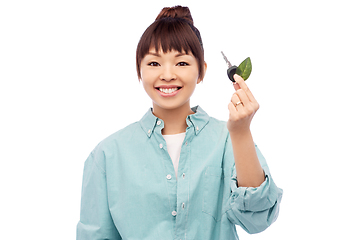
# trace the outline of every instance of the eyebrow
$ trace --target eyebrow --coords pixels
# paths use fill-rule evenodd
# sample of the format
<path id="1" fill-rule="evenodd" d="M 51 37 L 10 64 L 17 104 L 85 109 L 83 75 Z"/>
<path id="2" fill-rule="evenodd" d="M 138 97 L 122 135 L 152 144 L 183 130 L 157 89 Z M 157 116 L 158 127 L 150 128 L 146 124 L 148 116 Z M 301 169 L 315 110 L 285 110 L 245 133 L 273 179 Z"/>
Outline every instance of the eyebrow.
<path id="1" fill-rule="evenodd" d="M 179 56 L 189 55 L 185 53 L 179 53 L 174 56 L 176 57 L 181 57 Z"/>
<path id="2" fill-rule="evenodd" d="M 161 55 L 155 52 L 150 52 L 147 54 L 152 55 L 157 57 L 161 57 Z M 176 57 L 180 57 L 181 56 L 188 55 L 190 54 L 183 53 L 179 53 L 174 56 Z"/>
<path id="3" fill-rule="evenodd" d="M 152 55 L 153 55 L 157 57 L 161 57 L 158 53 L 154 52 L 150 52 L 147 54 Z"/>

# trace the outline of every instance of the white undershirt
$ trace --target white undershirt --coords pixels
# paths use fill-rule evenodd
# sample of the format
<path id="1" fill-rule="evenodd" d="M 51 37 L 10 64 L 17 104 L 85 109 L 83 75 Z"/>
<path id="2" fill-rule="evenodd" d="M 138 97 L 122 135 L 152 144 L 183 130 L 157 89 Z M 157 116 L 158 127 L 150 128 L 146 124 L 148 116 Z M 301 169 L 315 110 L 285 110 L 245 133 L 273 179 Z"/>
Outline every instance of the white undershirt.
<path id="1" fill-rule="evenodd" d="M 164 138 L 167 144 L 167 149 L 169 154 L 171 158 L 173 163 L 176 176 L 177 178 L 178 170 L 179 159 L 180 157 L 181 147 L 185 137 L 185 133 L 186 132 L 172 135 L 163 135 Z"/>

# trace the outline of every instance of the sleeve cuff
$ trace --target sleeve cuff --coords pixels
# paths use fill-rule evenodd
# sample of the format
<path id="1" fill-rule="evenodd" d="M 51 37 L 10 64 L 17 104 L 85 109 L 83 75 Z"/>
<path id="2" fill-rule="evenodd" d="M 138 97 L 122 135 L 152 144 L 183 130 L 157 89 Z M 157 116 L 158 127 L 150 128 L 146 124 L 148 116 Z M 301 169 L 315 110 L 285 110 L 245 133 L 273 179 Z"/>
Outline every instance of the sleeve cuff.
<path id="1" fill-rule="evenodd" d="M 236 208 L 242 211 L 254 211 L 252 212 L 262 211 L 266 210 L 272 207 L 277 202 L 281 202 L 282 193 L 282 189 L 278 188 L 273 181 L 268 170 L 269 169 L 264 169 L 265 175 L 265 180 L 260 186 L 255 188 L 249 187 L 237 187 L 237 179 L 236 175 L 233 175 L 231 183 L 231 189 L 232 193 L 231 198 L 231 205 Z"/>

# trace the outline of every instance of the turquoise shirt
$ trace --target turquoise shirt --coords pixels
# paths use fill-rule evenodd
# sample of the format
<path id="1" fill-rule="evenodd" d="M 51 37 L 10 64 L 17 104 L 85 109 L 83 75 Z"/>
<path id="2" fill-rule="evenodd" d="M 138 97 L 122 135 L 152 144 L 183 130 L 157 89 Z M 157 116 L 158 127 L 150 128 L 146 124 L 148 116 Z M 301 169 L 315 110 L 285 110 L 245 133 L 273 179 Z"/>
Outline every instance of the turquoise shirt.
<path id="1" fill-rule="evenodd" d="M 81 214 L 77 229 L 77 240 L 99 240 L 103 239 L 114 240 L 119 239 L 132 240 L 219 240 L 238 239 L 235 225 L 239 225 L 249 233 L 257 233 L 263 231 L 276 220 L 283 191 L 274 184 L 266 162 L 256 145 L 258 158 L 265 173 L 265 181 L 257 188 L 238 187 L 234 159 L 230 137 L 225 122 L 210 117 L 198 106 L 192 109 L 195 113 L 187 117 L 186 122 L 188 126 L 180 155 L 177 180 L 171 158 L 167 151 L 166 142 L 161 133 L 164 126 L 163 121 L 153 115 L 151 109 L 140 120 L 115 133 L 104 140 L 95 148 L 85 162 L 82 189 Z"/>

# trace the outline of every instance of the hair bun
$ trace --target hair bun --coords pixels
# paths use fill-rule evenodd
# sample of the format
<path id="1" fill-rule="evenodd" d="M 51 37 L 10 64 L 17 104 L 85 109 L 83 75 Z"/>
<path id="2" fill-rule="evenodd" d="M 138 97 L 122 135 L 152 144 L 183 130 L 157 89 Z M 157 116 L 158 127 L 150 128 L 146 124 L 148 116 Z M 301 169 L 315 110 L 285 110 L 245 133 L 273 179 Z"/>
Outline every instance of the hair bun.
<path id="1" fill-rule="evenodd" d="M 190 11 L 188 7 L 176 6 L 172 7 L 167 7 L 163 8 L 161 12 L 159 14 L 156 19 L 157 20 L 164 18 L 169 18 L 167 17 L 176 18 L 180 18 L 184 19 L 193 25 L 193 19 L 191 15 Z"/>

